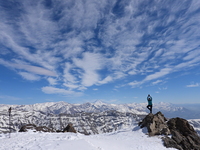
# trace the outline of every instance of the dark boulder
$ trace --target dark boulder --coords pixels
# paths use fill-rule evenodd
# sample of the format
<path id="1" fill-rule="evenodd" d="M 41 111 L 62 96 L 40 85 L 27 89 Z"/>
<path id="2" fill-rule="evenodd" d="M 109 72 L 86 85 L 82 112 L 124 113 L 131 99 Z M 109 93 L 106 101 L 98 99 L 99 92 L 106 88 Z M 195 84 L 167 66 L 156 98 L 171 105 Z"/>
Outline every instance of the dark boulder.
<path id="1" fill-rule="evenodd" d="M 72 123 L 69 123 L 66 128 L 64 128 L 63 132 L 70 132 L 77 133 L 77 132 L 74 128 Z"/>

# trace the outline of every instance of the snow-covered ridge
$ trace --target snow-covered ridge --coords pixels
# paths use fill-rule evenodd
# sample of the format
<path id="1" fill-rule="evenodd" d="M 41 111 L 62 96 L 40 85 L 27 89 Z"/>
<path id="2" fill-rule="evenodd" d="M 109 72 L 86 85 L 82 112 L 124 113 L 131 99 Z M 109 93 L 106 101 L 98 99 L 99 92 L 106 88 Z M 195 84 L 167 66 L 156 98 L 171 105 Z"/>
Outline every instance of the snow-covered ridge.
<path id="1" fill-rule="evenodd" d="M 74 127 L 78 132 L 86 134 L 95 134 L 111 132 L 124 128 L 130 127 L 136 124 L 137 124 L 136 121 L 141 118 L 139 116 L 132 113 L 124 113 L 118 112 L 114 110 L 101 112 L 99 113 L 85 113 L 85 112 L 74 114 L 47 114 L 37 111 L 27 111 L 13 110 L 12 112 L 11 119 L 11 123 L 10 125 L 13 132 L 18 131 L 23 125 L 28 124 L 34 124 L 37 126 L 45 126 L 54 130 L 62 130 L 69 124 L 67 123 L 72 123 Z M 0 120 L 0 133 L 4 133 L 9 132 L 9 117 L 7 112 L 2 113 L 1 111 Z"/>
<path id="2" fill-rule="evenodd" d="M 49 113 L 58 114 L 62 113 L 69 114 L 73 114 L 83 112 L 101 112 L 111 110 L 115 110 L 121 112 L 130 112 L 136 114 L 147 114 L 148 112 L 148 110 L 146 108 L 146 103 L 141 103 L 121 104 L 110 104 L 104 103 L 100 101 L 97 101 L 93 103 L 76 104 L 72 104 L 65 102 L 57 102 L 39 103 L 31 105 L 5 105 L 1 104 L 0 107 L 0 111 L 4 111 L 8 110 L 9 107 L 12 107 L 12 109 L 23 111 L 37 111 L 45 113 Z M 181 107 L 174 106 L 173 104 L 167 103 L 162 103 L 164 102 L 160 103 L 154 104 L 153 109 L 156 113 L 158 110 L 163 111 L 170 112 L 185 111 L 185 108 Z"/>
<path id="3" fill-rule="evenodd" d="M 119 104 L 109 104 L 98 101 L 93 103 L 75 104 L 71 104 L 64 102 L 57 102 L 41 103 L 30 105 L 8 105 L 0 104 L 0 132 L 8 132 L 9 121 L 8 116 L 8 111 L 9 107 L 12 107 L 12 119 L 11 117 L 13 131 L 18 131 L 21 126 L 25 124 L 35 124 L 38 126 L 45 126 L 56 129 L 61 129 L 67 126 L 69 122 L 73 123 L 76 130 L 80 132 L 95 134 L 115 131 L 120 129 L 129 127 L 133 125 L 133 124 L 137 124 L 137 120 L 148 113 L 149 113 L 146 107 L 146 103 Z M 181 117 L 186 119 L 200 116 L 200 115 L 197 115 L 183 107 L 178 107 L 172 104 L 168 103 L 159 103 L 153 105 L 153 113 L 160 111 L 168 118 L 177 117 Z"/>
<path id="4" fill-rule="evenodd" d="M 32 111 L 36 111 L 41 112 L 47 114 L 51 113 L 52 114 L 62 114 L 60 113 L 67 114 L 73 114 L 85 112 L 94 113 L 98 113 L 111 110 L 115 110 L 119 112 L 123 112 L 123 113 L 127 112 L 140 115 L 144 115 L 148 113 L 150 113 L 149 112 L 146 107 L 147 103 L 140 103 L 120 104 L 111 104 L 105 103 L 101 101 L 95 101 L 97 102 L 90 103 L 76 104 L 72 104 L 65 102 L 54 102 L 40 103 L 29 105 L 8 105 L 0 104 L 0 114 L 3 110 L 3 112 L 7 111 L 9 107 L 12 107 L 12 109 L 20 111 L 28 111 L 28 112 Z M 154 103 L 153 106 L 153 113 L 160 111 L 165 114 L 166 117 L 170 118 L 175 117 L 179 117 L 187 119 L 200 119 L 200 111 L 198 112 L 192 111 L 194 110 L 187 109 L 183 107 L 169 103 L 159 102 L 161 103 Z"/>

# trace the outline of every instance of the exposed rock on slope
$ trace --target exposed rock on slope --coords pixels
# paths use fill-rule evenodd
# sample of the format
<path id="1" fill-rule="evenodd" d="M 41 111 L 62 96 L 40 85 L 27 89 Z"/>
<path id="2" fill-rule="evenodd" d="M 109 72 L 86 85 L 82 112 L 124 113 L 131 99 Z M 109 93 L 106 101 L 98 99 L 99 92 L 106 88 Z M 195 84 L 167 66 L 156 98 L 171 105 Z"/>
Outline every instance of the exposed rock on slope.
<path id="1" fill-rule="evenodd" d="M 38 126 L 45 126 L 51 129 L 59 130 L 62 132 L 65 127 L 71 122 L 76 131 L 85 134 L 94 134 L 105 133 L 115 131 L 126 127 L 130 127 L 134 124 L 135 124 L 137 119 L 141 117 L 140 116 L 135 114 L 129 113 L 123 113 L 115 111 L 109 111 L 98 113 L 87 113 L 69 114 L 58 114 L 60 115 L 52 114 L 46 114 L 39 112 L 29 112 L 13 110 L 12 112 L 11 119 L 11 127 L 13 131 L 18 131 L 25 124 L 34 124 Z M 8 116 L 6 111 L 6 113 L 0 115 L 0 133 L 4 133 L 9 132 L 9 120 Z"/>
<path id="2" fill-rule="evenodd" d="M 168 121 L 167 120 L 161 112 L 159 112 L 154 115 L 150 113 L 139 123 L 139 125 L 141 128 L 146 127 L 150 136 L 156 135 L 167 135 L 164 137 L 162 138 L 165 146 L 167 147 L 171 147 L 176 148 L 180 150 L 187 150 L 191 149 L 196 150 L 200 150 L 200 138 L 197 133 L 187 120 L 180 118 L 173 118 Z M 167 136 L 168 134 L 172 135 L 171 138 Z"/>
<path id="3" fill-rule="evenodd" d="M 55 131 L 47 127 L 43 126 L 41 126 L 37 127 L 36 125 L 32 124 L 29 124 L 22 126 L 19 131 L 20 132 L 28 132 L 26 131 L 31 130 L 35 132 L 39 131 L 40 132 L 55 132 Z"/>

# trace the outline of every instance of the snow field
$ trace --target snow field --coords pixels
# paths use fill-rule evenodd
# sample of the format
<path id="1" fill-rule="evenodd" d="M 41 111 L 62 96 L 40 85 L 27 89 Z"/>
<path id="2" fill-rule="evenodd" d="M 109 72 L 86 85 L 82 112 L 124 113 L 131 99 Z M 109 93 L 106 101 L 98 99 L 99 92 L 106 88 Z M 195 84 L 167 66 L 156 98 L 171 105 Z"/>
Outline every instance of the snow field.
<path id="1" fill-rule="evenodd" d="M 88 136 L 77 133 L 78 134 L 72 133 L 36 133 L 32 132 L 22 133 L 12 133 L 10 139 L 8 134 L 0 134 L 0 149 L 3 150 L 67 150 L 65 149 L 72 150 L 128 150 L 175 150 L 172 148 L 165 148 L 162 143 L 161 136 L 149 137 L 144 133 L 142 129 L 137 130 L 129 129 L 125 129 L 118 131 L 104 134 L 92 135 Z"/>

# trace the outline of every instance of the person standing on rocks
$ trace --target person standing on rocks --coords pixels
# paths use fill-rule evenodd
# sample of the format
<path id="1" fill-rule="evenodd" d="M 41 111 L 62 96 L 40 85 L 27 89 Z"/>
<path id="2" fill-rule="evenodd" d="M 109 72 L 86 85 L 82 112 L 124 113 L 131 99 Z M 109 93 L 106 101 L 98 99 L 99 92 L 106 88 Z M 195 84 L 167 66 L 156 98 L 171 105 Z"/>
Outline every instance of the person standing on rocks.
<path id="1" fill-rule="evenodd" d="M 152 112 L 152 96 L 151 98 L 150 94 L 148 94 L 147 99 L 148 103 L 147 107 L 150 111 L 151 114 Z"/>

